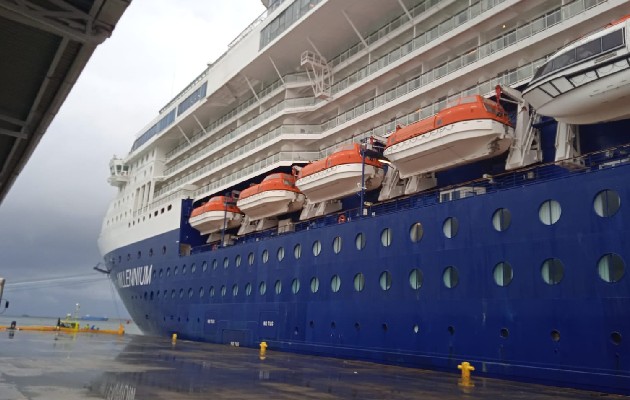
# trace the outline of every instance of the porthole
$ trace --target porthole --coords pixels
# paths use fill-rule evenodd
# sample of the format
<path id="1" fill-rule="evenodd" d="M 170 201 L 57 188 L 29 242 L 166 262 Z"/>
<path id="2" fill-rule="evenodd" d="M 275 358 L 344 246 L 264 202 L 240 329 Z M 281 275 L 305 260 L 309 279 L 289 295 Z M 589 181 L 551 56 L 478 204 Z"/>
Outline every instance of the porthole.
<path id="1" fill-rule="evenodd" d="M 510 264 L 506 262 L 500 262 L 495 265 L 493 272 L 493 276 L 495 283 L 499 286 L 504 287 L 510 284 L 513 278 L 513 270 Z"/>
<path id="2" fill-rule="evenodd" d="M 196 271 L 196 265 L 197 264 L 193 263 L 191 265 L 191 273 L 195 273 Z"/>
<path id="3" fill-rule="evenodd" d="M 160 290 L 156 291 L 156 300 L 160 300 L 161 296 L 161 292 L 159 291 Z"/>
<path id="4" fill-rule="evenodd" d="M 622 337 L 620 333 L 621 332 L 613 331 L 610 336 L 611 342 L 615 345 L 620 345 L 622 340 Z"/>
<path id="5" fill-rule="evenodd" d="M 192 298 L 194 293 L 193 289 L 191 288 L 189 288 L 188 295 L 189 298 Z"/>
<path id="6" fill-rule="evenodd" d="M 182 267 L 182 275 L 186 274 L 187 270 L 187 266 L 184 264 Z"/>
<path id="7" fill-rule="evenodd" d="M 202 263 L 202 272 L 206 272 L 207 270 L 207 263 L 208 262 L 204 261 Z"/>
<path id="8" fill-rule="evenodd" d="M 444 270 L 443 275 L 443 281 L 444 285 L 448 288 L 453 288 L 457 286 L 459 280 L 458 273 L 457 269 L 453 266 L 449 266 Z"/>
<path id="9" fill-rule="evenodd" d="M 203 289 L 205 288 L 201 287 L 199 289 L 199 296 L 201 299 L 204 295 L 205 290 Z"/>
<path id="10" fill-rule="evenodd" d="M 226 286 L 224 285 L 222 285 L 221 288 L 221 296 L 224 297 L 226 296 L 227 290 Z"/>
<path id="11" fill-rule="evenodd" d="M 176 295 L 176 291 L 173 289 L 171 292 L 171 298 L 174 299 Z"/>
<path id="12" fill-rule="evenodd" d="M 354 277 L 354 290 L 358 292 L 359 292 L 363 291 L 365 284 L 365 277 L 363 273 L 357 273 Z"/>
<path id="13" fill-rule="evenodd" d="M 413 290 L 417 290 L 420 289 L 423 283 L 423 272 L 418 269 L 412 269 L 409 275 L 409 282 L 410 286 Z"/>
<path id="14" fill-rule="evenodd" d="M 381 235 L 381 243 L 383 247 L 388 247 L 391 245 L 392 239 L 392 233 L 391 228 L 386 228 L 382 230 Z"/>
<path id="15" fill-rule="evenodd" d="M 251 266 L 253 265 L 255 260 L 255 256 L 253 252 L 250 252 L 248 256 L 248 262 L 249 266 Z"/>
<path id="16" fill-rule="evenodd" d="M 496 231 L 501 232 L 507 230 L 510 225 L 511 221 L 511 214 L 509 210 L 505 208 L 498 208 L 494 213 L 492 217 L 492 225 Z"/>
<path id="17" fill-rule="evenodd" d="M 163 293 L 163 299 L 166 300 L 167 300 L 168 292 L 168 290 L 164 290 Z"/>
<path id="18" fill-rule="evenodd" d="M 237 268 L 241 266 L 241 264 L 242 260 L 241 255 L 237 255 L 235 258 L 235 265 Z"/>
<path id="19" fill-rule="evenodd" d="M 457 218 L 453 217 L 449 217 L 444 221 L 443 226 L 443 232 L 446 238 L 452 238 L 456 236 L 458 232 L 459 228 L 459 223 Z"/>
<path id="20" fill-rule="evenodd" d="M 153 250 L 151 247 L 149 250 L 149 257 L 152 257 L 153 255 Z"/>
<path id="21" fill-rule="evenodd" d="M 277 257 L 278 261 L 282 261 L 284 259 L 285 255 L 285 251 L 284 247 L 279 247 L 277 251 Z"/>
<path id="22" fill-rule="evenodd" d="M 214 286 L 210 286 L 209 291 L 209 293 L 208 291 L 210 297 L 214 297 L 215 295 L 215 290 Z"/>
<path id="23" fill-rule="evenodd" d="M 417 324 L 416 323 L 413 327 L 413 331 L 415 334 L 419 333 L 419 325 Z"/>
<path id="24" fill-rule="evenodd" d="M 235 297 L 238 295 L 238 285 L 236 284 L 234 284 L 232 288 L 232 296 Z"/>
<path id="25" fill-rule="evenodd" d="M 129 252 L 127 255 L 127 261 L 130 261 L 131 259 L 131 255 Z"/>
<path id="26" fill-rule="evenodd" d="M 170 266 L 168 269 L 167 267 L 166 273 L 166 277 L 169 277 L 171 273 Z"/>
<path id="27" fill-rule="evenodd" d="M 614 253 L 608 253 L 601 257 L 598 262 L 598 273 L 601 279 L 609 283 L 614 283 L 619 281 L 623 276 L 625 271 L 625 267 L 623 259 L 618 255 Z"/>
<path id="28" fill-rule="evenodd" d="M 180 289 L 179 293 L 179 297 L 180 299 L 183 298 L 184 294 L 184 290 L 182 289 Z"/>
<path id="29" fill-rule="evenodd" d="M 419 222 L 415 222 L 410 228 L 409 233 L 411 241 L 415 243 L 421 240 L 423 236 L 423 227 L 421 223 Z"/>
<path id="30" fill-rule="evenodd" d="M 164 247 L 163 245 L 162 250 L 162 254 L 165 255 L 167 250 L 165 245 Z"/>
<path id="31" fill-rule="evenodd" d="M 317 293 L 319 288 L 319 279 L 316 277 L 312 277 L 310 281 L 310 288 L 312 293 Z"/>
<path id="32" fill-rule="evenodd" d="M 269 259 L 269 254 L 268 250 L 265 249 L 262 253 L 262 261 L 263 263 L 267 263 Z"/>
<path id="33" fill-rule="evenodd" d="M 299 292 L 300 288 L 300 283 L 299 279 L 295 278 L 292 281 L 292 292 L 293 294 L 297 294 Z"/>
<path id="34" fill-rule="evenodd" d="M 223 261 L 223 265 L 224 269 L 228 269 L 229 265 L 229 258 L 227 257 L 225 257 Z"/>
<path id="35" fill-rule="evenodd" d="M 259 291 L 260 295 L 264 295 L 266 292 L 266 283 L 265 281 L 261 281 L 259 285 Z"/>
<path id="36" fill-rule="evenodd" d="M 178 275 L 178 266 L 175 266 L 173 270 L 173 275 L 175 275 L 173 276 Z"/>
<path id="37" fill-rule="evenodd" d="M 607 190 L 600 191 L 596 196 L 593 203 L 594 209 L 597 215 L 601 217 L 609 217 L 613 216 L 617 212 L 620 207 L 620 198 L 617 192 L 613 190 L 605 189 Z"/>
<path id="38" fill-rule="evenodd" d="M 213 259 L 212 264 L 212 269 L 215 270 L 217 269 L 218 265 L 218 261 L 217 259 Z"/>
<path id="39" fill-rule="evenodd" d="M 382 272 L 379 278 L 379 282 L 380 286 L 383 291 L 386 291 L 390 289 L 392 284 L 392 276 L 390 272 L 389 271 L 386 271 Z"/>
<path id="40" fill-rule="evenodd" d="M 561 214 L 561 208 L 560 203 L 554 200 L 547 200 L 541 204 L 539 208 L 539 218 L 542 223 L 546 225 L 552 225 L 558 222 L 560 218 Z"/>
<path id="41" fill-rule="evenodd" d="M 163 271 L 162 267 L 159 271 L 159 278 L 162 278 L 163 276 Z"/>
<path id="42" fill-rule="evenodd" d="M 275 294 L 280 294 L 282 290 L 282 284 L 281 280 L 277 280 L 275 283 L 274 287 L 275 291 Z"/>
<path id="43" fill-rule="evenodd" d="M 541 269 L 541 274 L 543 279 L 547 284 L 551 285 L 555 285 L 559 283 L 562 279 L 564 270 L 562 262 L 556 258 L 549 258 L 543 262 Z"/>
<path id="44" fill-rule="evenodd" d="M 141 257 L 141 251 L 138 251 L 137 256 L 138 259 L 142 258 Z"/>
<path id="45" fill-rule="evenodd" d="M 561 333 L 557 330 L 556 329 L 552 330 L 550 334 L 552 341 L 557 342 L 559 342 L 561 337 L 560 334 Z"/>
<path id="46" fill-rule="evenodd" d="M 250 296 L 252 292 L 252 287 L 251 283 L 248 282 L 245 287 L 245 292 L 246 296 Z"/>
<path id="47" fill-rule="evenodd" d="M 335 254 L 336 254 L 340 253 L 342 246 L 342 238 L 339 236 L 338 236 L 334 238 L 333 243 L 333 250 Z"/>
<path id="48" fill-rule="evenodd" d="M 331 288 L 334 293 L 338 292 L 340 288 L 341 282 L 341 280 L 339 276 L 335 274 L 331 279 Z"/>
<path id="49" fill-rule="evenodd" d="M 358 250 L 362 250 L 365 246 L 366 243 L 365 236 L 363 233 L 358 233 L 356 236 L 355 241 L 355 245 L 357 249 Z"/>
<path id="50" fill-rule="evenodd" d="M 500 331 L 500 337 L 506 339 L 509 337 L 509 330 L 506 328 L 501 328 Z"/>
<path id="51" fill-rule="evenodd" d="M 294 247 L 294 257 L 297 261 L 298 258 L 299 260 L 301 256 L 301 244 L 296 244 Z"/>
<path id="52" fill-rule="evenodd" d="M 313 254 L 314 256 L 318 256 L 321 252 L 321 242 L 318 240 L 316 240 L 313 244 L 312 248 Z"/>

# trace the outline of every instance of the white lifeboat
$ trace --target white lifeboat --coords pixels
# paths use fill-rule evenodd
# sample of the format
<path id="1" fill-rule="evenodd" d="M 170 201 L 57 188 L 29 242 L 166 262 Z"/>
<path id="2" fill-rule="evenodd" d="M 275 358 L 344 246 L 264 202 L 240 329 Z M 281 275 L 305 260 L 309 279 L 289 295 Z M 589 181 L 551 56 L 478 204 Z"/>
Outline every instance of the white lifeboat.
<path id="1" fill-rule="evenodd" d="M 508 150 L 513 140 L 513 129 L 507 116 L 500 104 L 479 96 L 460 98 L 447 108 L 432 116 L 397 130 L 389 136 L 384 154 L 394 165 L 402 178 L 433 172 L 495 156 Z"/>
<path id="2" fill-rule="evenodd" d="M 305 199 L 305 197 L 295 185 L 296 178 L 292 175 L 284 173 L 276 173 L 268 176 L 260 183 L 241 191 L 237 205 L 238 208 L 253 220 L 257 220 L 277 216 L 302 209 Z"/>
<path id="3" fill-rule="evenodd" d="M 535 108 L 538 114 L 552 117 L 558 121 L 570 124 L 588 124 L 630 118 L 630 51 L 629 47 L 630 35 L 630 14 L 612 23 L 599 31 L 586 36 L 560 50 L 538 69 L 532 80 L 523 92 L 523 98 Z"/>
<path id="4" fill-rule="evenodd" d="M 223 229 L 230 229 L 240 226 L 242 219 L 242 214 L 231 197 L 223 196 L 217 196 L 211 198 L 208 202 L 194 209 L 189 220 L 190 225 L 204 235 L 220 231 Z"/>
<path id="5" fill-rule="evenodd" d="M 359 192 L 362 178 L 363 159 L 358 143 L 335 152 L 326 158 L 318 160 L 303 167 L 299 172 L 296 185 L 306 196 L 311 203 L 318 203 L 330 200 L 339 199 Z M 384 177 L 383 165 L 376 159 L 369 157 L 365 157 L 365 167 L 364 174 L 365 186 L 367 191 L 380 187 Z"/>

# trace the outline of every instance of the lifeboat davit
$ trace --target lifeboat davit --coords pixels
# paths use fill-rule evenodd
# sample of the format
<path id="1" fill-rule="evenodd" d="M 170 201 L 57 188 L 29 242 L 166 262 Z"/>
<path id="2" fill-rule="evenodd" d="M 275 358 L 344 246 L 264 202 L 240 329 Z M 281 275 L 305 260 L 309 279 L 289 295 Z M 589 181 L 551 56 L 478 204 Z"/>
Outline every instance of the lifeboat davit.
<path id="1" fill-rule="evenodd" d="M 229 229 L 238 227 L 241 223 L 242 219 L 242 213 L 236 205 L 231 197 L 223 196 L 217 196 L 211 198 L 208 202 L 194 209 L 189 220 L 190 225 L 204 235 L 220 231 L 224 228 Z"/>
<path id="2" fill-rule="evenodd" d="M 238 208 L 253 220 L 272 217 L 300 210 L 306 198 L 295 185 L 296 177 L 290 174 L 282 173 L 276 173 L 268 176 L 260 183 L 241 191 L 237 205 Z"/>
<path id="3" fill-rule="evenodd" d="M 303 192 L 312 204 L 340 198 L 359 192 L 362 178 L 362 165 L 363 161 L 359 145 L 355 144 L 339 150 L 327 157 L 304 166 L 299 172 L 296 186 Z M 383 166 L 378 160 L 366 156 L 364 176 L 366 190 L 372 190 L 378 188 L 382 183 L 384 176 Z"/>
<path id="4" fill-rule="evenodd" d="M 570 124 L 588 124 L 630 118 L 630 52 L 629 48 L 630 36 L 630 14 L 612 23 L 603 29 L 584 37 L 560 50 L 552 56 L 539 68 L 523 93 L 523 98 L 535 108 L 538 114 L 552 117 L 558 121 Z"/>
<path id="5" fill-rule="evenodd" d="M 513 140 L 513 131 L 508 116 L 499 104 L 478 95 L 459 99 L 437 114 L 397 130 L 389 136 L 384 154 L 398 170 L 401 178 L 438 171 L 457 165 L 461 165 L 500 154 L 507 151 Z"/>

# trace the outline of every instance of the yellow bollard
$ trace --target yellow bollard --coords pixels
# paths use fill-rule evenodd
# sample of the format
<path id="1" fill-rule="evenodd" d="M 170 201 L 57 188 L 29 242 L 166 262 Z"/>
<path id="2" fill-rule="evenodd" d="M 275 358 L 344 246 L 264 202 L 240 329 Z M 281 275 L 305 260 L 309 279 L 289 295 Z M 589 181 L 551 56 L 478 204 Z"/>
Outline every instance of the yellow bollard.
<path id="1" fill-rule="evenodd" d="M 266 357 L 266 351 L 268 346 L 266 342 L 264 341 L 260 343 L 260 351 L 259 356 L 261 360 L 264 360 Z"/>
<path id="2" fill-rule="evenodd" d="M 178 334 L 174 333 L 172 335 L 172 343 L 173 345 L 176 344 L 177 339 L 177 335 Z"/>
<path id="3" fill-rule="evenodd" d="M 464 386 L 473 386 L 470 381 L 471 373 L 471 371 L 473 371 L 476 369 L 468 362 L 462 362 L 462 363 L 458 365 L 458 369 L 462 370 L 461 371 L 461 385 Z"/>

